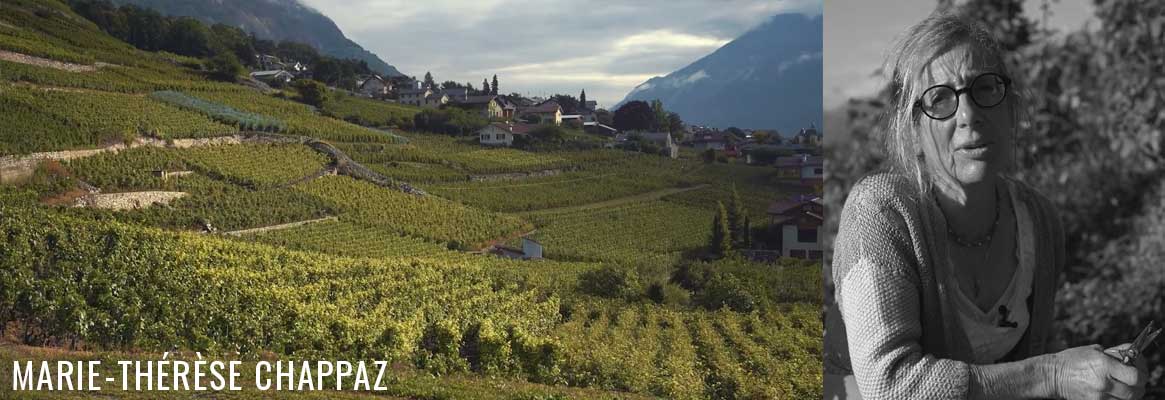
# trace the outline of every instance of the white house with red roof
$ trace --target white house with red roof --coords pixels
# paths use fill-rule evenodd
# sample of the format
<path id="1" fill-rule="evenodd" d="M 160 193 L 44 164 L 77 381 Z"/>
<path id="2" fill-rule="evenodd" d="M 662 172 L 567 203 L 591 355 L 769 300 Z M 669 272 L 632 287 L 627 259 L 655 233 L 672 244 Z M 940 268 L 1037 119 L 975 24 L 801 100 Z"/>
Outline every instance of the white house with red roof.
<path id="1" fill-rule="evenodd" d="M 814 195 L 798 195 L 788 199 L 773 202 L 766 211 L 771 218 L 771 224 L 777 227 L 781 233 L 781 256 L 808 259 L 823 259 L 823 233 L 821 229 L 824 217 L 822 199 Z"/>
<path id="2" fill-rule="evenodd" d="M 495 122 L 488 125 L 477 132 L 479 137 L 479 142 L 484 145 L 497 146 L 511 146 L 516 136 L 524 136 L 537 127 L 536 125 L 506 122 Z"/>

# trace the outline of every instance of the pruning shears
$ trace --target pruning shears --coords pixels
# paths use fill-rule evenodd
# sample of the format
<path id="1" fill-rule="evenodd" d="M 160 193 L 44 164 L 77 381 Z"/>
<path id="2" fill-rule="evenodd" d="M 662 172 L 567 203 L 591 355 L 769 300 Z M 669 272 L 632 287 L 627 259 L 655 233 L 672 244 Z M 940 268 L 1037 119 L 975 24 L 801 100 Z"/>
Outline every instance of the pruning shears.
<path id="1" fill-rule="evenodd" d="M 1155 326 L 1155 321 L 1150 321 L 1149 325 L 1144 328 L 1128 348 L 1124 349 L 1118 350 L 1122 363 L 1127 365 L 1131 365 L 1155 339 L 1161 333 L 1162 328 Z"/>

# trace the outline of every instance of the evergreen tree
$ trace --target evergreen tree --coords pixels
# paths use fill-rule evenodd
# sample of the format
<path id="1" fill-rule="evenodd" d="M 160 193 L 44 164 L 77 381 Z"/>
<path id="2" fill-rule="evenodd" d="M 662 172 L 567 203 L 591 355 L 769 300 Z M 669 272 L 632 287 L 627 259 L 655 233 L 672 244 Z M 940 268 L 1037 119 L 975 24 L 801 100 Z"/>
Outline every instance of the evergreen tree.
<path id="1" fill-rule="evenodd" d="M 745 211 L 735 184 L 733 183 L 727 211 L 727 224 L 733 245 L 739 246 L 744 243 L 745 237 L 748 234 L 743 230 L 745 229 L 744 222 L 746 218 Z"/>
<path id="2" fill-rule="evenodd" d="M 585 109 L 588 106 L 586 105 L 587 101 L 585 91 L 585 89 L 583 89 L 580 93 L 579 100 L 580 106 Z"/>
<path id="3" fill-rule="evenodd" d="M 709 252 L 714 255 L 721 256 L 727 255 L 732 249 L 730 233 L 727 223 L 728 218 L 726 209 L 723 202 L 718 202 L 718 210 L 713 219 L 712 232 L 709 243 Z"/>
<path id="4" fill-rule="evenodd" d="M 491 87 L 490 84 L 487 79 L 483 79 L 482 94 L 483 94 L 487 95 L 492 93 L 493 92 Z"/>
<path id="5" fill-rule="evenodd" d="M 752 234 L 751 223 L 748 216 L 745 215 L 743 224 L 743 237 L 742 244 L 741 248 L 748 249 L 752 249 Z"/>
<path id="6" fill-rule="evenodd" d="M 433 89 L 436 89 L 437 87 L 435 83 L 434 79 L 431 73 L 430 72 L 426 72 L 423 83 L 425 87 Z"/>
<path id="7" fill-rule="evenodd" d="M 498 90 L 498 79 L 496 73 L 493 77 L 492 81 L 492 85 L 490 87 L 490 93 L 488 94 L 494 95 L 498 95 L 499 91 Z"/>

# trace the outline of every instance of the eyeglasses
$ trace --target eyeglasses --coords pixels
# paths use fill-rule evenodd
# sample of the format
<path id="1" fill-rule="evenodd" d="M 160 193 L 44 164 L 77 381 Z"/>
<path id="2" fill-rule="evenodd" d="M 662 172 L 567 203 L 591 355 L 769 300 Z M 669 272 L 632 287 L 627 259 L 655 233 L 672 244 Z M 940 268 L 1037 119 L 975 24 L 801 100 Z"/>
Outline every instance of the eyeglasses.
<path id="1" fill-rule="evenodd" d="M 921 109 L 928 117 L 938 120 L 944 120 L 954 115 L 959 106 L 959 96 L 963 93 L 969 92 L 971 100 L 980 108 L 989 108 L 998 105 L 1005 99 L 1011 80 L 1005 76 L 995 73 L 983 73 L 975 78 L 969 86 L 959 89 L 946 85 L 938 85 L 931 87 L 924 92 L 920 99 L 915 102 L 915 106 Z"/>

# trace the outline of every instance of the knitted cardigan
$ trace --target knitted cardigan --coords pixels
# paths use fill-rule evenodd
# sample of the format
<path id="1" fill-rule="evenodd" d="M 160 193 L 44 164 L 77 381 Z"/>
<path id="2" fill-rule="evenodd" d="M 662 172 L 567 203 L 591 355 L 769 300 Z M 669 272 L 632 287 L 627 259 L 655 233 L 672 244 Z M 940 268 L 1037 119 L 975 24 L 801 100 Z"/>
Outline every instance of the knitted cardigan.
<path id="1" fill-rule="evenodd" d="M 843 375 L 854 374 L 863 399 L 963 399 L 967 397 L 970 375 L 971 346 L 959 325 L 952 300 L 953 294 L 940 273 L 948 267 L 935 264 L 948 259 L 946 221 L 933 197 L 919 195 L 915 185 L 902 175 L 883 173 L 867 177 L 854 186 L 842 212 L 832 268 L 835 301 L 826 303 L 824 366 L 826 374 Z M 1031 215 L 1035 265 L 1032 295 L 1027 299 L 1031 317 L 1030 325 L 1023 337 L 1003 361 L 1018 360 L 1049 352 L 1056 287 L 1065 260 L 1064 237 L 1059 218 L 1049 201 L 1029 187 L 1008 177 L 1003 182 Z"/>

